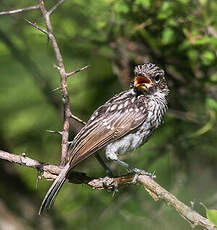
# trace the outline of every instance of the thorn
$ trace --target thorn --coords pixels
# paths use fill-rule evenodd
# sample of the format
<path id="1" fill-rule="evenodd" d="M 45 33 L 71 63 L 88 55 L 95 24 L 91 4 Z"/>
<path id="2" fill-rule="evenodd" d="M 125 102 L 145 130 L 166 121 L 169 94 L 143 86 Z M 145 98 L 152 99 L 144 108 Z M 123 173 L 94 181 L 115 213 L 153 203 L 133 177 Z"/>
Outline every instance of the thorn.
<path id="1" fill-rule="evenodd" d="M 88 68 L 90 65 L 87 65 L 83 67 L 74 71 L 67 73 L 66 74 L 67 78 L 68 77 L 82 71 Z"/>
<path id="2" fill-rule="evenodd" d="M 156 178 L 155 169 L 151 175 L 151 178 L 154 179 Z"/>
<path id="3" fill-rule="evenodd" d="M 190 205 L 192 210 L 194 209 L 194 203 L 195 205 L 194 201 L 190 201 Z"/>
<path id="4" fill-rule="evenodd" d="M 61 131 L 50 130 L 46 130 L 46 132 L 58 134 L 63 135 L 63 132 Z"/>
<path id="5" fill-rule="evenodd" d="M 70 117 L 75 120 L 83 124 L 84 125 L 86 125 L 86 123 L 79 118 L 74 115 L 71 113 L 70 112 Z"/>
<path id="6" fill-rule="evenodd" d="M 24 151 L 21 155 L 24 157 L 26 157 L 26 153 Z"/>
<path id="7" fill-rule="evenodd" d="M 53 89 L 52 92 L 54 92 L 62 89 L 62 87 L 60 87 Z"/>
<path id="8" fill-rule="evenodd" d="M 41 27 L 37 25 L 37 23 L 29 21 L 28 19 L 24 19 L 25 21 L 34 27 L 48 36 L 49 36 L 49 35 L 48 31 L 47 31 Z"/>
<path id="9" fill-rule="evenodd" d="M 37 173 L 38 171 L 37 175 L 36 182 L 36 189 L 38 189 L 38 184 L 40 179 L 41 180 L 42 179 L 41 174 L 42 171 L 38 169 Z"/>
<path id="10" fill-rule="evenodd" d="M 54 64 L 53 67 L 59 70 L 60 70 L 60 67 L 58 65 Z"/>

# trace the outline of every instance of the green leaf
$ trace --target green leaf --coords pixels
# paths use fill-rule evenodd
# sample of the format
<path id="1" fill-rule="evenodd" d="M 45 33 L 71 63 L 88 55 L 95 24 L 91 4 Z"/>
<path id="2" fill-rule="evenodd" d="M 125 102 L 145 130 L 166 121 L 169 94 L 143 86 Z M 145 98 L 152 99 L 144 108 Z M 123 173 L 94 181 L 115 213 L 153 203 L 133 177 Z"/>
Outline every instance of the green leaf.
<path id="1" fill-rule="evenodd" d="M 160 12 L 158 14 L 158 18 L 161 19 L 166 19 L 171 15 L 172 15 L 173 12 L 171 8 L 172 3 L 168 2 L 164 2 L 162 5 Z"/>
<path id="2" fill-rule="evenodd" d="M 216 57 L 214 53 L 210 51 L 206 51 L 202 54 L 201 59 L 203 63 L 203 64 L 207 66 L 212 64 L 215 59 L 215 57 Z"/>
<path id="3" fill-rule="evenodd" d="M 141 5 L 146 9 L 149 9 L 151 5 L 151 1 L 149 0 L 144 0 L 146 1 L 142 0 L 136 0 L 136 4 Z"/>
<path id="4" fill-rule="evenodd" d="M 166 45 L 172 42 L 174 37 L 174 31 L 172 29 L 168 28 L 167 28 L 163 31 L 162 38 L 162 42 L 165 46 Z"/>
<path id="5" fill-rule="evenodd" d="M 127 5 L 124 1 L 118 1 L 117 3 L 116 1 L 115 8 L 116 12 L 119 13 L 128 13 L 129 11 L 129 7 Z"/>
<path id="6" fill-rule="evenodd" d="M 199 203 L 205 208 L 206 212 L 206 215 L 210 222 L 212 222 L 217 228 L 217 210 L 213 209 L 208 209 L 203 203 Z"/>
<path id="7" fill-rule="evenodd" d="M 214 74 L 210 76 L 210 80 L 213 82 L 217 82 L 217 73 Z"/>
<path id="8" fill-rule="evenodd" d="M 217 39 L 213 37 L 208 36 L 204 36 L 200 39 L 196 40 L 194 44 L 201 45 L 207 44 L 211 44 L 216 47 L 217 45 Z"/>
<path id="9" fill-rule="evenodd" d="M 212 109 L 217 110 L 217 100 L 216 100 L 213 98 L 207 98 L 206 101 L 206 106 L 210 109 Z"/>

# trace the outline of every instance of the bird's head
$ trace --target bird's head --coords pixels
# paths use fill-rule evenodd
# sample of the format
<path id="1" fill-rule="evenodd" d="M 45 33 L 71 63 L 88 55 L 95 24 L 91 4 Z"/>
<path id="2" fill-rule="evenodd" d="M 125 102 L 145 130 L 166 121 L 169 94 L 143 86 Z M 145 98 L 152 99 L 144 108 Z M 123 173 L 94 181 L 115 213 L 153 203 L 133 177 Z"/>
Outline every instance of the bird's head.
<path id="1" fill-rule="evenodd" d="M 133 88 L 138 92 L 146 94 L 161 93 L 167 95 L 169 91 L 166 80 L 164 74 L 164 70 L 161 69 L 155 65 L 150 63 L 146 64 L 140 65 L 138 65 L 135 67 L 134 72 L 135 76 L 133 82 Z"/>

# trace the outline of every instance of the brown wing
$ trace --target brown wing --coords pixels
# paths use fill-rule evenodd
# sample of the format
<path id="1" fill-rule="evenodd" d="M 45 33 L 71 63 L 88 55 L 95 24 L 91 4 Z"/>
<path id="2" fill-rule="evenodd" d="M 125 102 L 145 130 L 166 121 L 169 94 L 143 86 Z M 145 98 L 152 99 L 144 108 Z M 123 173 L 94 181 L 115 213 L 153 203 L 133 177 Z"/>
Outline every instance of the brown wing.
<path id="1" fill-rule="evenodd" d="M 74 140 L 70 151 L 71 155 L 71 167 L 73 167 L 86 158 L 109 143 L 114 141 L 120 138 L 139 126 L 142 122 L 143 123 L 147 116 L 147 112 L 145 108 L 145 100 L 144 96 L 137 97 L 128 91 L 126 91 L 114 97 L 109 101 L 105 104 L 97 109 L 83 128 L 77 135 Z"/>

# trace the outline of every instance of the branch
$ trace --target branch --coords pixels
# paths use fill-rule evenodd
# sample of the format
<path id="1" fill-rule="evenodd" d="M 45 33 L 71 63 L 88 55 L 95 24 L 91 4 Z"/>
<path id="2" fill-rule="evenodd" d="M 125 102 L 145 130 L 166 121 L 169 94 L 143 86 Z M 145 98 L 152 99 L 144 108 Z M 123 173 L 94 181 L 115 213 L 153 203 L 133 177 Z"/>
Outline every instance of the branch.
<path id="1" fill-rule="evenodd" d="M 22 155 L 19 155 L 10 153 L 0 150 L 0 159 L 2 159 L 10 162 L 19 164 L 25 166 L 37 169 L 37 170 L 45 172 L 52 174 L 57 175 L 60 173 L 61 169 L 60 167 L 55 165 L 51 165 L 44 163 L 38 161 L 27 157 L 25 153 L 22 153 Z"/>
<path id="2" fill-rule="evenodd" d="M 53 32 L 53 30 L 50 18 L 50 14 L 55 10 L 57 6 L 63 2 L 64 1 L 59 1 L 50 11 L 50 12 L 46 10 L 43 0 L 38 0 L 40 9 L 42 13 L 45 20 L 46 25 L 49 39 L 50 39 L 52 44 L 58 65 L 58 69 L 60 74 L 61 80 L 60 79 L 61 84 L 62 94 L 62 99 L 64 107 L 64 122 L 63 126 L 62 145 L 61 161 L 60 165 L 64 165 L 67 157 L 68 147 L 69 132 L 70 120 L 71 111 L 70 110 L 70 102 L 67 83 L 67 76 L 64 65 L 62 56 L 55 36 Z"/>
<path id="3" fill-rule="evenodd" d="M 177 198 L 162 187 L 150 177 L 145 175 L 139 175 L 137 181 L 142 184 L 155 201 L 162 200 L 166 201 L 167 204 L 171 206 L 186 220 L 192 224 L 192 227 L 201 226 L 209 230 L 217 230 L 217 228 L 207 219 L 177 199 Z M 134 174 L 129 174 L 122 176 L 112 178 L 108 177 L 100 178 L 93 178 L 89 177 L 85 174 L 80 172 L 73 172 L 69 175 L 68 179 L 70 183 L 81 184 L 86 184 L 94 189 L 103 190 L 101 189 L 116 190 L 120 186 L 132 184 L 132 181 L 134 177 Z M 57 175 L 61 172 L 62 167 L 60 166 L 52 165 L 35 160 L 28 157 L 24 154 L 21 155 L 13 154 L 0 150 L 0 159 L 6 160 L 10 162 L 17 163 L 21 165 L 29 167 L 34 168 L 43 172 L 43 176 L 47 179 L 55 179 Z"/>
<path id="4" fill-rule="evenodd" d="M 39 5 L 35 5 L 37 6 L 33 6 L 24 8 L 16 9 L 17 10 L 4 11 L 0 12 L 0 15 L 7 15 L 19 13 L 26 11 L 29 11 L 39 9 Z"/>

